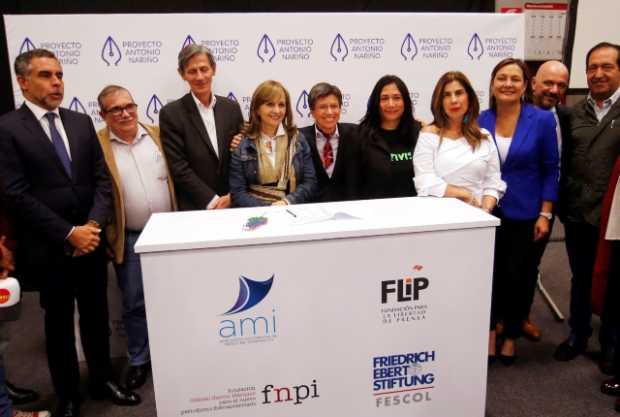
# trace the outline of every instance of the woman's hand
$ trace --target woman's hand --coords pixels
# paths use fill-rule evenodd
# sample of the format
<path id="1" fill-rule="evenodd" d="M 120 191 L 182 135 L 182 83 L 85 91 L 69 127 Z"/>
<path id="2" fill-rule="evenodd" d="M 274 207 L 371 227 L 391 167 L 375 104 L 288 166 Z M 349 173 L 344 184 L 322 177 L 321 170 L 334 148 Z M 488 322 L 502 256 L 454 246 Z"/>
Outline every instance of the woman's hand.
<path id="1" fill-rule="evenodd" d="M 284 200 L 278 200 L 280 201 L 273 202 L 272 205 L 273 206 L 284 206 L 289 204 Z"/>
<path id="2" fill-rule="evenodd" d="M 13 255 L 12 251 L 6 247 L 5 243 L 6 237 L 2 236 L 0 239 L 0 279 L 3 279 L 9 276 L 9 274 L 13 272 L 15 268 L 14 262 Z"/>
<path id="3" fill-rule="evenodd" d="M 535 224 L 534 229 L 534 241 L 538 241 L 546 236 L 549 232 L 549 228 L 550 222 L 547 218 L 540 216 L 539 217 Z"/>

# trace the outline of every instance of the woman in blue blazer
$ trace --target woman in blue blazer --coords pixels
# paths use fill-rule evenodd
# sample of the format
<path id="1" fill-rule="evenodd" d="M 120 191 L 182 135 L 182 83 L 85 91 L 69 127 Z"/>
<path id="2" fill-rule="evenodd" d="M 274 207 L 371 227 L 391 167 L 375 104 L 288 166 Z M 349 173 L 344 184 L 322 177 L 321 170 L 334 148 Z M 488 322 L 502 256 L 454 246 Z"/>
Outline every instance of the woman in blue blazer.
<path id="1" fill-rule="evenodd" d="M 498 321 L 504 320 L 504 337 L 499 356 L 500 361 L 508 366 L 515 360 L 515 340 L 520 334 L 523 321 L 527 319 L 532 294 L 535 288 L 537 273 L 536 243 L 549 233 L 549 223 L 552 217 L 553 204 L 557 199 L 559 172 L 559 162 L 555 119 L 552 113 L 535 107 L 529 103 L 530 91 L 530 75 L 523 61 L 512 58 L 507 58 L 498 63 L 492 72 L 490 87 L 490 109 L 482 112 L 479 118 L 479 125 L 492 133 L 500 155 L 502 179 L 507 185 L 507 190 L 494 213 L 501 219 L 501 224 L 497 230 L 496 239 L 489 344 L 489 360 L 494 359 L 497 345 L 495 330 Z"/>

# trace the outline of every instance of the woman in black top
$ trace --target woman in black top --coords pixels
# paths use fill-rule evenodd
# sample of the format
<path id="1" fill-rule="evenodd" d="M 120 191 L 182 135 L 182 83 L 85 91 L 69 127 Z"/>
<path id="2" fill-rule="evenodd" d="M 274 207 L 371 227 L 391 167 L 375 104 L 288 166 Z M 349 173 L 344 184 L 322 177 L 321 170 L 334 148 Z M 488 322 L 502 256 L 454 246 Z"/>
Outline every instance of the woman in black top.
<path id="1" fill-rule="evenodd" d="M 371 93 L 366 114 L 360 124 L 360 197 L 368 199 L 375 198 L 409 197 L 416 195 L 413 179 L 414 174 L 412 160 L 413 153 L 420 129 L 420 125 L 413 117 L 412 103 L 407 86 L 400 78 L 394 75 L 384 75 L 376 84 Z"/>

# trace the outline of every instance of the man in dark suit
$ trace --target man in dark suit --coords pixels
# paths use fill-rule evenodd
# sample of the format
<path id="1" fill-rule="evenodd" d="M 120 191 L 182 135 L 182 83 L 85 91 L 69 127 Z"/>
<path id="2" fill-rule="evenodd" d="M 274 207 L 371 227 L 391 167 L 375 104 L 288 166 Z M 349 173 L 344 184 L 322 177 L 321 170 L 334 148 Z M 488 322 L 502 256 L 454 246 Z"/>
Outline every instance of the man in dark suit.
<path id="1" fill-rule="evenodd" d="M 564 138 L 568 141 L 570 133 L 570 112 L 568 108 L 559 104 L 564 101 L 569 81 L 569 72 L 566 66 L 560 62 L 553 59 L 542 64 L 539 68 L 536 74 L 532 79 L 532 85 L 533 101 L 536 106 L 542 109 L 552 111 L 556 120 L 556 131 L 558 139 L 558 149 L 561 156 L 562 143 Z M 531 340 L 538 341 L 541 337 L 541 331 L 539 327 L 529 318 L 523 322 L 522 329 L 524 336 Z M 538 266 L 549 241 L 554 222 L 554 216 L 549 221 L 549 233 L 537 242 Z M 535 286 L 529 289 L 531 295 L 529 304 L 531 308 L 535 291 Z"/>
<path id="2" fill-rule="evenodd" d="M 228 177 L 231 139 L 242 129 L 243 117 L 238 103 L 225 97 L 213 95 L 212 84 L 216 69 L 216 63 L 211 53 L 205 46 L 190 44 L 182 49 L 178 56 L 178 73 L 188 84 L 191 91 L 181 98 L 164 106 L 160 113 L 160 123 L 161 139 L 174 183 L 179 210 L 197 210 L 226 208 L 230 206 Z"/>
<path id="3" fill-rule="evenodd" d="M 591 331 L 591 298 L 592 275 L 600 229 L 601 204 L 608 185 L 614 163 L 620 154 L 620 45 L 603 42 L 591 48 L 586 57 L 586 76 L 589 88 L 588 96 L 573 107 L 571 115 L 571 131 L 570 144 L 565 146 L 560 191 L 559 215 L 565 226 L 566 247 L 572 274 L 569 324 L 571 329 L 570 337 L 559 345 L 555 353 L 555 359 L 563 361 L 571 360 L 586 350 Z M 615 312 L 607 311 L 607 304 L 601 316 L 601 326 L 599 337 L 602 352 L 600 365 L 603 372 L 610 372 L 609 365 L 612 360 L 618 324 L 611 322 Z"/>
<path id="4" fill-rule="evenodd" d="M 19 55 L 15 61 L 15 73 L 26 102 L 17 110 L 0 117 L 0 174 L 9 206 L 16 219 L 20 248 L 16 255 L 24 281 L 40 288 L 40 302 L 45 311 L 46 346 L 51 377 L 59 401 L 56 416 L 79 416 L 79 373 L 74 330 L 74 306 L 76 300 L 80 317 L 80 334 L 89 370 L 91 396 L 96 399 L 108 398 L 117 404 L 134 405 L 140 402 L 138 395 L 126 391 L 111 381 L 108 322 L 106 257 L 100 241 L 101 228 L 107 223 L 111 213 L 111 185 L 91 118 L 59 107 L 64 95 L 63 72 L 59 62 L 51 51 L 36 49 Z"/>
<path id="5" fill-rule="evenodd" d="M 312 87 L 308 97 L 308 104 L 316 124 L 299 129 L 310 145 L 313 162 L 319 185 L 317 200 L 321 202 L 349 200 L 357 197 L 356 177 L 354 170 L 354 166 L 357 160 L 355 153 L 355 135 L 356 125 L 349 123 L 339 123 L 342 105 L 342 94 L 338 87 L 322 82 Z"/>

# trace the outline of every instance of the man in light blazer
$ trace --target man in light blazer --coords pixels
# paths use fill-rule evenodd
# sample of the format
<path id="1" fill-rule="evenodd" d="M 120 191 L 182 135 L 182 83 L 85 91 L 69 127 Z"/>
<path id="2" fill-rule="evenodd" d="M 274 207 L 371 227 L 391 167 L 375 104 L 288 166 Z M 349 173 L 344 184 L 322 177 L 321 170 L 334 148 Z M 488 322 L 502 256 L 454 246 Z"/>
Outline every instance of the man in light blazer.
<path id="1" fill-rule="evenodd" d="M 350 200 L 356 198 L 358 193 L 357 178 L 355 167 L 358 159 L 355 153 L 357 139 L 355 135 L 356 125 L 349 123 L 339 123 L 342 105 L 342 93 L 337 86 L 322 82 L 312 87 L 308 97 L 308 104 L 316 124 L 299 129 L 311 147 L 312 158 L 319 186 L 319 191 L 316 200 L 320 202 Z"/>
<path id="2" fill-rule="evenodd" d="M 80 334 L 88 366 L 91 397 L 95 399 L 107 398 L 119 405 L 137 405 L 141 398 L 112 381 L 110 360 L 106 256 L 100 238 L 101 229 L 108 223 L 111 213 L 111 185 L 91 117 L 59 107 L 64 95 L 63 71 L 59 61 L 51 51 L 35 49 L 19 55 L 15 61 L 15 73 L 26 102 L 17 110 L 0 117 L 0 175 L 7 201 L 17 223 L 19 247 L 15 258 L 25 280 L 39 285 L 41 305 L 45 311 L 45 331 L 48 362 L 55 391 L 59 401 L 56 415 L 67 417 L 79 416 L 80 410 L 80 380 L 74 330 L 74 310 L 76 301 L 80 316 Z"/>
<path id="3" fill-rule="evenodd" d="M 142 274 L 139 255 L 135 253 L 134 246 L 150 215 L 157 212 L 168 212 L 176 209 L 173 183 L 168 171 L 161 144 L 158 127 L 138 123 L 137 106 L 128 90 L 118 85 L 108 85 L 100 92 L 98 99 L 100 114 L 107 126 L 98 132 L 98 136 L 107 166 L 112 178 L 112 187 L 114 215 L 106 229 L 106 235 L 123 300 L 123 319 L 128 341 L 128 359 L 129 365 L 125 378 L 125 385 L 131 389 L 137 389 L 145 383 L 150 367 L 150 358 Z"/>
<path id="4" fill-rule="evenodd" d="M 212 84 L 216 69 L 216 64 L 212 54 L 205 46 L 190 44 L 182 49 L 178 56 L 178 73 L 188 84 L 191 91 L 183 97 L 164 106 L 160 112 L 160 125 L 162 142 L 175 186 L 179 210 L 197 210 L 226 208 L 230 206 L 228 178 L 231 139 L 241 130 L 243 120 L 241 109 L 236 102 L 225 97 L 213 95 Z"/>
<path id="5" fill-rule="evenodd" d="M 607 189 L 613 166 L 620 153 L 620 45 L 603 42 L 591 48 L 586 57 L 586 74 L 589 90 L 588 96 L 573 107 L 571 117 L 571 140 L 569 145 L 565 146 L 560 191 L 559 215 L 565 226 L 565 242 L 572 274 L 569 323 L 571 330 L 569 337 L 556 348 L 555 359 L 562 361 L 572 360 L 587 349 L 588 340 L 592 332 L 591 321 L 591 300 L 592 276 L 600 230 L 601 203 Z M 601 316 L 601 328 L 599 334 L 601 353 L 599 365 L 604 373 L 613 373 L 613 360 L 619 327 L 615 320 L 617 300 L 606 304 Z M 620 395 L 620 386 L 617 391 Z"/>

